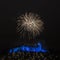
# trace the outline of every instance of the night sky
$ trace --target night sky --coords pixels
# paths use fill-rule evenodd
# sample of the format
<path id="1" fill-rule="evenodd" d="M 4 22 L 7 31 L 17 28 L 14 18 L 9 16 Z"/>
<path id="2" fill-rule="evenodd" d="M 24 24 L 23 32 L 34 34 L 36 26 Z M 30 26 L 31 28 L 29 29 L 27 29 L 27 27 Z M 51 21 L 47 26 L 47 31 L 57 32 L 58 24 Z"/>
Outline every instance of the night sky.
<path id="1" fill-rule="evenodd" d="M 24 42 L 24 40 L 26 44 L 32 43 L 32 39 L 31 41 L 29 41 L 25 39 L 26 40 L 23 39 L 17 40 L 16 25 L 16 17 L 18 17 L 20 15 L 25 13 L 26 12 L 30 12 L 37 13 L 42 19 L 45 24 L 44 25 L 45 28 L 41 34 L 42 35 L 37 36 L 38 40 L 35 39 L 34 42 L 40 41 L 40 39 L 43 40 L 43 44 L 44 42 L 49 49 L 51 49 L 49 48 L 59 50 L 60 48 L 59 49 L 60 42 L 59 38 L 58 40 L 59 36 L 58 33 L 60 32 L 59 29 L 60 29 L 59 22 L 60 22 L 59 19 L 60 19 L 59 14 L 60 13 L 59 10 L 60 10 L 58 5 L 57 7 L 57 3 L 56 0 L 13 0 L 15 1 L 11 0 L 13 1 L 9 0 L 1 0 L 0 3 L 0 49 L 5 49 L 17 46 L 21 44 L 21 42 Z"/>

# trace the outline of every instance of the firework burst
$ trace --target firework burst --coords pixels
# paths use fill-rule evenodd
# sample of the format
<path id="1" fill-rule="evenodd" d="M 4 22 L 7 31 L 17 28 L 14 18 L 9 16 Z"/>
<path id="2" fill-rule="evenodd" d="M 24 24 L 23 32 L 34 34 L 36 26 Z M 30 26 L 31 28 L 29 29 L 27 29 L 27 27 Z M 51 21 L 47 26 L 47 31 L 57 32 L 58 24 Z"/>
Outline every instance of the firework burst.
<path id="1" fill-rule="evenodd" d="M 43 28 L 43 23 L 39 16 L 37 14 L 29 13 L 28 14 L 26 13 L 23 15 L 18 17 L 17 24 L 17 30 L 20 35 L 22 33 L 23 35 L 25 31 L 29 32 L 30 33 L 34 36 L 38 35 L 38 33 L 39 35 Z"/>

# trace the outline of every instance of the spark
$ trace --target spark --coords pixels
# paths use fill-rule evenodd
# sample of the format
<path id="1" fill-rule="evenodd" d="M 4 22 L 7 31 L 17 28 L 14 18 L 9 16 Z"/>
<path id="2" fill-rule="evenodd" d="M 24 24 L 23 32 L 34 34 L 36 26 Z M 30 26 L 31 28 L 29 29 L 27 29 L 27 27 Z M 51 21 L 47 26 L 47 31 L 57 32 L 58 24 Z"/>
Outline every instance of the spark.
<path id="1" fill-rule="evenodd" d="M 38 35 L 38 33 L 39 35 L 41 31 L 42 33 L 43 27 L 43 22 L 37 14 L 30 13 L 26 13 L 23 15 L 18 17 L 17 24 L 17 31 L 20 33 L 24 33 L 24 31 L 26 31 L 30 33 L 34 36 Z"/>

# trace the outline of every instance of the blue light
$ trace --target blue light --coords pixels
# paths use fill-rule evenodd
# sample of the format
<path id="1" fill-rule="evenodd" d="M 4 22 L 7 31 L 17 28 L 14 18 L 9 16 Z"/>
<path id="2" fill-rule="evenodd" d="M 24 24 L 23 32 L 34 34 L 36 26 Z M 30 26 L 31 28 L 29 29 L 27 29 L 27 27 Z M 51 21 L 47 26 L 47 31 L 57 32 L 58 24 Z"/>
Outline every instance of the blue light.
<path id="1" fill-rule="evenodd" d="M 14 47 L 13 52 L 18 52 L 19 48 L 15 48 Z"/>
<path id="2" fill-rule="evenodd" d="M 29 46 L 25 46 L 25 45 L 15 48 L 9 50 L 9 53 L 21 51 L 26 52 L 47 52 L 47 50 L 43 49 L 41 43 L 38 43 L 37 45 L 33 47 Z"/>
<path id="3" fill-rule="evenodd" d="M 25 48 L 28 53 L 30 50 L 30 49 L 31 48 L 27 47 Z"/>
<path id="4" fill-rule="evenodd" d="M 11 49 L 10 48 L 9 53 L 12 53 L 14 51 Z"/>

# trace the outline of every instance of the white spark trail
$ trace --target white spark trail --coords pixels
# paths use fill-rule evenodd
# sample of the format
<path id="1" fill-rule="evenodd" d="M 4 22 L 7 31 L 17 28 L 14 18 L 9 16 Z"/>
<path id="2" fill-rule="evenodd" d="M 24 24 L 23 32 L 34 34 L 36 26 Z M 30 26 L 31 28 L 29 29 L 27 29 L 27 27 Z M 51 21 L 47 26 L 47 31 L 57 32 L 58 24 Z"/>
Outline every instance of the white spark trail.
<path id="1" fill-rule="evenodd" d="M 43 28 L 43 23 L 39 16 L 36 14 L 36 15 L 32 13 L 27 14 L 26 12 L 25 15 L 19 16 L 19 19 L 17 21 L 17 31 L 20 33 L 23 31 L 24 34 L 24 31 L 28 31 L 29 32 L 34 36 L 38 35 L 38 33 L 39 35 Z M 22 29 L 22 30 L 21 31 L 21 29 Z"/>

